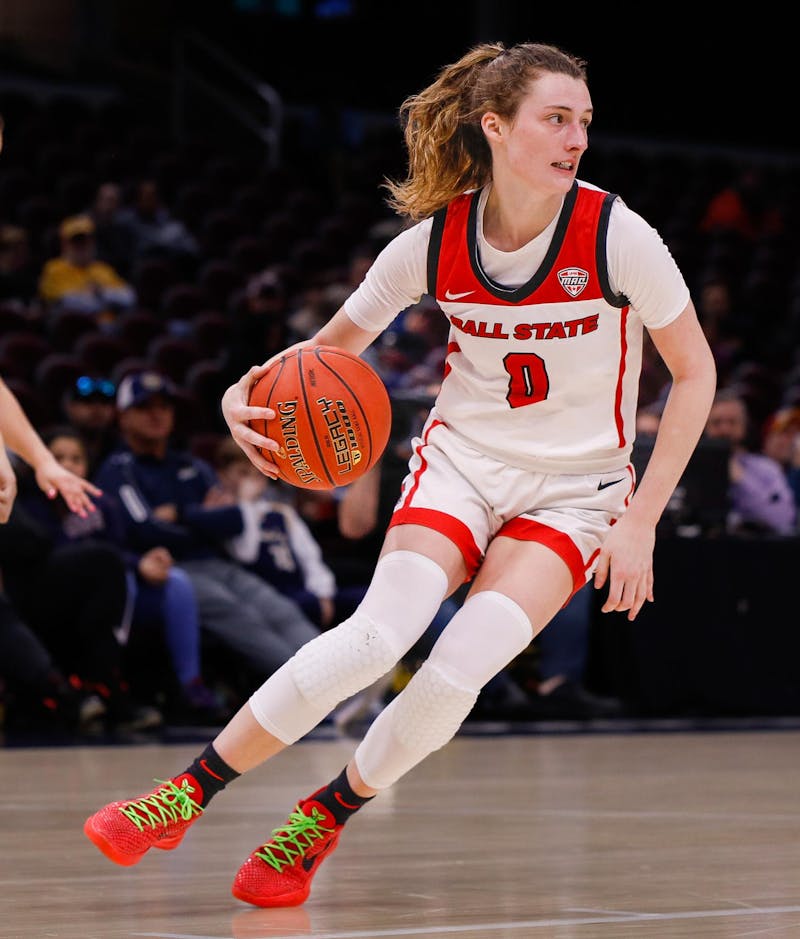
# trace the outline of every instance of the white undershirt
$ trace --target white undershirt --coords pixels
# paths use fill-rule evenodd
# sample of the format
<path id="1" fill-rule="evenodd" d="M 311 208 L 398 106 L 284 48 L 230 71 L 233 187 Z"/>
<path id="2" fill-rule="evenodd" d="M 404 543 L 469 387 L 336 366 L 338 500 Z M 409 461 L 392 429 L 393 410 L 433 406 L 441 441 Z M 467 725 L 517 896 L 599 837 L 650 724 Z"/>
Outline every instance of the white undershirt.
<path id="1" fill-rule="evenodd" d="M 674 321 L 690 300 L 688 287 L 668 248 L 656 230 L 618 198 L 610 213 L 607 244 L 609 279 L 613 290 L 629 298 L 632 310 L 650 330 L 660 328 Z M 379 254 L 361 285 L 345 303 L 345 310 L 356 324 L 371 332 L 383 331 L 401 311 L 418 302 L 427 289 L 427 250 L 433 219 L 426 219 L 396 236 Z M 542 263 L 549 247 L 558 221 L 558 214 L 539 235 L 517 250 L 505 252 L 492 247 L 483 236 L 483 211 L 488 193 L 488 186 L 481 194 L 478 212 L 478 244 L 482 267 L 493 281 L 507 287 L 517 287 L 527 282 Z"/>

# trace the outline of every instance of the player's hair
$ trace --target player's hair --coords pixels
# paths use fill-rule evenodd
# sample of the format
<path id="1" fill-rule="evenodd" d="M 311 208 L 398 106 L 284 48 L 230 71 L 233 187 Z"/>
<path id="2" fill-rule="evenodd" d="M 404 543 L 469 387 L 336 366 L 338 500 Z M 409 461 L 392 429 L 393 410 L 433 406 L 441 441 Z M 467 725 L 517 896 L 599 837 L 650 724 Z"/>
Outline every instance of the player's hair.
<path id="1" fill-rule="evenodd" d="M 405 99 L 399 112 L 408 158 L 408 169 L 405 181 L 386 180 L 384 184 L 389 193 L 388 206 L 415 221 L 425 218 L 463 192 L 483 186 L 491 179 L 491 152 L 480 125 L 482 115 L 491 110 L 506 120 L 513 120 L 532 82 L 544 73 L 561 73 L 586 82 L 586 62 L 555 46 L 539 43 L 522 43 L 506 48 L 502 42 L 477 44 L 457 61 L 442 68 L 434 82 L 420 92 Z"/>

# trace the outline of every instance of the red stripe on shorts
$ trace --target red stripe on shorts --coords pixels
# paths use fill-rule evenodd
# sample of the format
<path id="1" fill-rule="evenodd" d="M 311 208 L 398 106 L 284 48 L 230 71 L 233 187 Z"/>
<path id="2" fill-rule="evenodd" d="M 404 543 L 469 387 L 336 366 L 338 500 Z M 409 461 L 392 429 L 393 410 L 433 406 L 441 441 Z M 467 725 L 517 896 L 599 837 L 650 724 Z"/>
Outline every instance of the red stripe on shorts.
<path id="1" fill-rule="evenodd" d="M 573 541 L 569 536 L 558 530 L 529 518 L 517 517 L 504 524 L 497 533 L 497 536 L 505 536 L 513 539 L 540 543 L 551 549 L 566 563 L 573 577 L 573 592 L 583 586 L 586 580 L 585 572 L 586 568 L 581 554 Z"/>
<path id="2" fill-rule="evenodd" d="M 459 549 L 464 559 L 467 569 L 466 583 L 474 576 L 482 559 L 482 555 L 469 528 L 461 521 L 446 513 L 431 508 L 417 508 L 403 504 L 393 514 L 388 527 L 405 524 L 416 524 L 439 532 L 451 540 Z"/>
<path id="3" fill-rule="evenodd" d="M 442 421 L 434 420 L 425 432 L 424 437 L 414 450 L 419 458 L 420 463 L 413 475 L 413 482 L 409 488 L 407 493 L 403 500 L 403 507 L 406 507 L 411 501 L 419 485 L 421 475 L 425 470 L 427 466 L 427 461 L 423 454 L 423 450 L 427 442 L 427 440 L 433 428 L 443 423 Z"/>

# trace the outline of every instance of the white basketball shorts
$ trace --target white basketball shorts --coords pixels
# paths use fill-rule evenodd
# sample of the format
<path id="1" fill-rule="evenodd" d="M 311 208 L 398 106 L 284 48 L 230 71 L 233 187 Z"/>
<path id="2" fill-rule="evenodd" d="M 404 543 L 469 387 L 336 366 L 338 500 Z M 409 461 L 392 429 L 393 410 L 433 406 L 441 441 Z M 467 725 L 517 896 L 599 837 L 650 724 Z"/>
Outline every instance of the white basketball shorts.
<path id="1" fill-rule="evenodd" d="M 593 573 L 599 549 L 611 525 L 623 514 L 635 487 L 635 473 L 632 464 L 623 465 L 618 471 L 583 475 L 560 475 L 539 473 L 504 464 L 477 451 L 455 435 L 443 422 L 430 419 L 413 443 L 413 452 L 389 526 L 416 524 L 441 532 L 457 545 L 467 565 L 469 581 L 474 576 L 491 540 L 499 535 L 547 545 L 565 561 L 573 576 L 574 591 L 583 586 Z"/>

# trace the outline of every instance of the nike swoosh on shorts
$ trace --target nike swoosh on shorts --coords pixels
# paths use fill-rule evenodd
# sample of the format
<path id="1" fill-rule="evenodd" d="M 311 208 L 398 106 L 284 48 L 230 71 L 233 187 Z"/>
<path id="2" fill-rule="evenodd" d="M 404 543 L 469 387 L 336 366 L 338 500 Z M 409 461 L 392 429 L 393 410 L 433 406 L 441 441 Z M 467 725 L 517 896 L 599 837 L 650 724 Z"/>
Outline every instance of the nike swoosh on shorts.
<path id="1" fill-rule="evenodd" d="M 604 482 L 600 482 L 598 485 L 597 490 L 600 491 L 611 486 L 615 485 L 620 482 L 624 480 L 625 477 L 619 477 L 621 478 L 612 481 Z"/>

